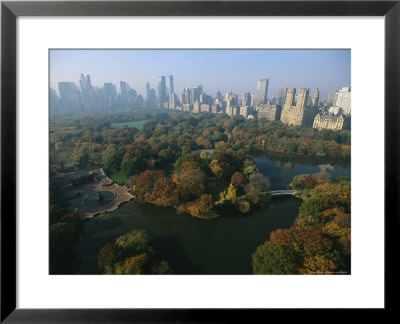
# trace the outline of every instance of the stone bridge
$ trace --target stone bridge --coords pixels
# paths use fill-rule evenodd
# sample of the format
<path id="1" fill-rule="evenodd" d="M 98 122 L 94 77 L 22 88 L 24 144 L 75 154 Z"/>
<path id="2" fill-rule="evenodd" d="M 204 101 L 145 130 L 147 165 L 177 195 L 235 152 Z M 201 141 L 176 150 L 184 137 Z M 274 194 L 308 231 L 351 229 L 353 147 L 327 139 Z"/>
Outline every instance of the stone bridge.
<path id="1" fill-rule="evenodd" d="M 272 196 L 270 197 L 285 195 L 289 195 L 293 196 L 298 192 L 295 190 L 274 190 L 276 191 L 271 191 L 267 192 Z"/>

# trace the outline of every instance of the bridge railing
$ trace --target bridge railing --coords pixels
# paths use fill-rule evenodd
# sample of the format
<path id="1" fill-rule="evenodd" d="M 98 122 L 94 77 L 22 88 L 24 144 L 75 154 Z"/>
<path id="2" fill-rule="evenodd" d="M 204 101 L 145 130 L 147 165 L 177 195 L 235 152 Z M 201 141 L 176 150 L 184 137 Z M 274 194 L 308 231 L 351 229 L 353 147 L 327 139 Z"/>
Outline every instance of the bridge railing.
<path id="1" fill-rule="evenodd" d="M 268 193 L 272 196 L 283 195 L 292 195 L 292 196 L 296 194 L 298 192 L 295 190 L 277 190 L 273 191 L 269 191 Z"/>

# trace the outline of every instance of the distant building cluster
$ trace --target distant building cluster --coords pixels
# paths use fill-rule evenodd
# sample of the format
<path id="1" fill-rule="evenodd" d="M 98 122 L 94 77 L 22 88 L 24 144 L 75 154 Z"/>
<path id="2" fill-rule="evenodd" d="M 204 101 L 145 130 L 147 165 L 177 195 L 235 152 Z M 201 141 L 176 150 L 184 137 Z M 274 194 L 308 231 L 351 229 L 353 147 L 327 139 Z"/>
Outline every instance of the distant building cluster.
<path id="1" fill-rule="evenodd" d="M 146 104 L 142 96 L 137 94 L 135 90 L 131 88 L 127 82 L 123 81 L 120 82 L 120 93 L 118 93 L 115 85 L 111 83 L 106 83 L 101 87 L 96 87 L 92 86 L 90 75 L 81 74 L 78 87 L 74 82 L 58 82 L 58 95 L 55 89 L 50 88 L 49 98 L 51 110 L 50 111 L 51 117 L 64 114 L 85 111 L 91 111 L 105 109 L 117 109 L 134 107 L 142 108 Z M 154 89 L 148 88 L 148 100 L 155 100 L 156 95 Z"/>
<path id="2" fill-rule="evenodd" d="M 89 111 L 99 109 L 144 108 L 158 108 L 197 113 L 204 113 L 225 114 L 232 116 L 240 115 L 248 119 L 259 118 L 264 118 L 271 121 L 280 121 L 286 124 L 296 126 L 307 126 L 319 129 L 343 130 L 350 127 L 351 103 L 351 92 L 350 87 L 344 87 L 340 90 L 329 93 L 327 100 L 320 98 L 319 90 L 315 89 L 310 98 L 310 88 L 300 88 L 297 93 L 297 88 L 286 88 L 283 84 L 273 96 L 268 100 L 269 77 L 257 81 L 257 91 L 255 95 L 249 92 L 245 92 L 240 96 L 229 91 L 224 96 L 218 91 L 215 97 L 205 93 L 202 84 L 191 88 L 184 88 L 182 93 L 179 97 L 175 92 L 173 75 L 160 76 L 156 91 L 147 82 L 145 99 L 133 89 L 124 81 L 120 81 L 120 92 L 118 93 L 115 85 L 111 83 L 104 83 L 103 87 L 92 87 L 90 75 L 81 74 L 79 86 L 72 82 L 58 82 L 58 95 L 55 89 L 50 88 L 50 111 L 53 116 L 67 112 Z"/>

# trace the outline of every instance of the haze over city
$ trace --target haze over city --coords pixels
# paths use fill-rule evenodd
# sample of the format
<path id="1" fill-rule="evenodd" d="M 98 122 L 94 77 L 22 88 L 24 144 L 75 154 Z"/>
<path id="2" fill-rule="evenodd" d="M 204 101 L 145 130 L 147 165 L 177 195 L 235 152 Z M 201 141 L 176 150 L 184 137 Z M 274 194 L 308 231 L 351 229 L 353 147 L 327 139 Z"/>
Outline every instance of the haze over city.
<path id="1" fill-rule="evenodd" d="M 146 96 L 146 83 L 150 82 L 151 87 L 156 88 L 159 81 L 158 75 L 174 75 L 175 92 L 180 95 L 184 87 L 193 87 L 201 84 L 206 92 L 214 96 L 217 91 L 224 93 L 231 91 L 240 94 L 246 92 L 256 92 L 257 80 L 265 77 L 269 78 L 269 95 L 275 94 L 282 85 L 295 88 L 308 87 L 312 89 L 319 88 L 321 98 L 327 98 L 329 92 L 337 90 L 351 83 L 351 50 L 50 50 L 50 86 L 58 91 L 58 82 L 67 81 L 79 84 L 80 73 L 91 75 L 92 85 L 100 87 L 109 82 L 116 85 L 119 92 L 120 81 L 125 81 L 140 94 Z"/>
<path id="2" fill-rule="evenodd" d="M 49 123 L 49 200 L 50 274 L 160 275 L 183 274 L 261 275 L 279 274 L 302 275 L 351 275 L 351 85 L 350 50 L 51 50 L 50 56 Z"/>

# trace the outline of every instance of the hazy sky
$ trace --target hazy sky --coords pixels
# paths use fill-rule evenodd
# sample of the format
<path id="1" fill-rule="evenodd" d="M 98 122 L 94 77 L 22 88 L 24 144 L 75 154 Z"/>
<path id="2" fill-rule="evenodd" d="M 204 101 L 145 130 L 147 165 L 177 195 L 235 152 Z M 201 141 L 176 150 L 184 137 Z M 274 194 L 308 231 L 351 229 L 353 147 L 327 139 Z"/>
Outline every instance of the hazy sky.
<path id="1" fill-rule="evenodd" d="M 268 98 L 272 97 L 280 86 L 293 87 L 310 87 L 310 96 L 316 87 L 320 89 L 320 96 L 326 99 L 330 91 L 338 90 L 343 86 L 350 86 L 351 78 L 351 50 L 50 50 L 50 86 L 58 90 L 57 82 L 62 81 L 75 82 L 78 86 L 81 73 L 91 75 L 92 86 L 101 86 L 106 82 L 111 82 L 116 85 L 119 93 L 119 81 L 127 81 L 130 86 L 145 97 L 145 86 L 148 81 L 151 87 L 157 90 L 158 76 L 163 75 L 174 75 L 175 92 L 180 95 L 184 87 L 193 87 L 201 84 L 207 94 L 214 96 L 218 90 L 223 93 L 231 91 L 240 96 L 244 92 L 256 93 L 257 80 L 263 78 L 269 78 L 269 85 Z"/>

